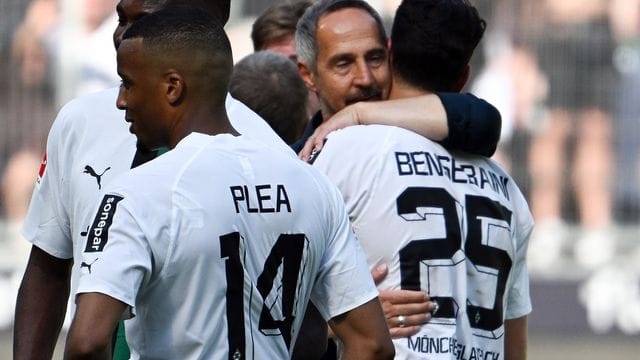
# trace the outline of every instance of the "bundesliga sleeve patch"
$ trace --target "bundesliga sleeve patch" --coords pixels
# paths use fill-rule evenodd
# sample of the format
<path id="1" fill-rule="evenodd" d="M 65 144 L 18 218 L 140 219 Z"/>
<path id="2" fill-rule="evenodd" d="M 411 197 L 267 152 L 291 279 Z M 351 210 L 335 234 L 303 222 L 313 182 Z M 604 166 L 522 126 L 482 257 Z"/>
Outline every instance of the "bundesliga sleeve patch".
<path id="1" fill-rule="evenodd" d="M 37 181 L 38 185 L 41 182 L 43 177 L 46 170 L 47 160 L 47 156 L 46 151 L 43 156 L 43 159 L 40 166 L 38 174 Z"/>
<path id="2" fill-rule="evenodd" d="M 85 250 L 85 253 L 102 252 L 108 240 L 108 233 L 114 217 L 117 205 L 124 198 L 116 195 L 105 195 L 101 203 L 98 211 L 87 236 L 87 242 Z"/>

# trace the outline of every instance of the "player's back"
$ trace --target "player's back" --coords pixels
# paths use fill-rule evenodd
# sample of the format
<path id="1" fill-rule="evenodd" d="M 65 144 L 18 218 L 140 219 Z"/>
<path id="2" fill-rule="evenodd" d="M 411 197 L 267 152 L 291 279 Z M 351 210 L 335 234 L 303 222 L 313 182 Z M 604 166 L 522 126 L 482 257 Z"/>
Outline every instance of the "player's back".
<path id="1" fill-rule="evenodd" d="M 131 243 L 140 243 L 139 254 L 128 255 L 127 259 L 141 259 L 135 267 L 142 268 L 140 292 L 132 300 L 120 299 L 127 304 L 135 300 L 135 317 L 127 323 L 127 334 L 134 356 L 172 358 L 228 358 L 237 352 L 247 358 L 286 358 L 298 332 L 309 297 L 313 295 L 328 316 L 336 316 L 335 308 L 342 304 L 327 304 L 328 288 L 314 285 L 329 276 L 327 259 L 344 256 L 356 257 L 340 245 L 341 241 L 334 242 L 336 234 L 348 235 L 348 222 L 343 207 L 340 215 L 340 195 L 330 183 L 313 168 L 286 154 L 230 135 L 208 136 L 194 133 L 182 140 L 175 149 L 123 176 L 105 191 L 119 203 L 108 232 L 114 248 L 119 237 L 128 238 L 128 253 L 137 247 Z M 100 261 L 89 259 L 91 242 L 85 252 L 85 263 L 92 266 L 95 275 L 110 277 Z M 86 279 L 81 284 L 81 292 L 88 291 Z M 83 277 L 90 280 L 91 274 L 85 273 Z M 339 293 L 346 289 L 334 288 Z"/>
<path id="2" fill-rule="evenodd" d="M 398 358 L 417 358 L 442 359 L 503 357 L 504 319 L 522 316 L 530 311 L 527 276 L 523 261 L 526 250 L 526 241 L 532 225 L 531 217 L 525 200 L 513 181 L 502 169 L 489 159 L 460 153 L 451 154 L 439 145 L 413 133 L 399 128 L 382 126 L 358 126 L 337 132 L 329 138 L 315 165 L 335 183 L 343 194 L 349 215 L 370 267 L 385 262 L 389 267 L 389 274 L 378 288 L 420 290 L 426 291 L 439 304 L 432 320 L 414 336 L 394 341 Z"/>

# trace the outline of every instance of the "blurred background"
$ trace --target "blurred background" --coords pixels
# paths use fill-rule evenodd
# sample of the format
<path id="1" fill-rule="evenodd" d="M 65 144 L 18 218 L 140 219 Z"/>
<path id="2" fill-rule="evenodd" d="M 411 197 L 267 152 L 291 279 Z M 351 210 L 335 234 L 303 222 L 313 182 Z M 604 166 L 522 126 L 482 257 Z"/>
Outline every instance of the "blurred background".
<path id="1" fill-rule="evenodd" d="M 537 224 L 530 241 L 529 258 L 533 312 L 530 317 L 530 359 L 638 359 L 640 324 L 640 0 L 472 0 L 488 23 L 487 32 L 472 62 L 473 79 L 466 90 L 489 101 L 501 111 L 503 123 L 501 144 L 494 158 L 509 170 L 525 193 Z M 0 0 L 0 360 L 11 356 L 11 330 L 15 297 L 30 246 L 17 234 L 39 169 L 49 127 L 61 105 L 75 96 L 119 84 L 111 35 L 117 21 L 114 10 L 117 0 Z M 257 0 L 232 0 L 232 17 L 226 28 L 233 46 L 236 62 L 253 51 L 250 34 L 254 19 L 275 1 Z M 368 1 L 391 23 L 397 0 Z"/>

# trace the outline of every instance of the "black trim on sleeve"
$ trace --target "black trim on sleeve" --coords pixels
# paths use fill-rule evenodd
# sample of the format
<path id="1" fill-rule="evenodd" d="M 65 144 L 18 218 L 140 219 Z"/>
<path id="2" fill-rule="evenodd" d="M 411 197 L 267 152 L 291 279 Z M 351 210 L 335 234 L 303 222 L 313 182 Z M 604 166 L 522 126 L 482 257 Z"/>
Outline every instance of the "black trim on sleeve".
<path id="1" fill-rule="evenodd" d="M 446 148 L 452 150 L 460 150 L 478 155 L 490 157 L 495 153 L 500 136 L 501 128 L 501 116 L 498 110 L 491 104 L 471 94 L 449 93 L 436 93 L 443 105 L 447 115 L 447 122 L 449 130 L 449 136 L 440 142 Z"/>

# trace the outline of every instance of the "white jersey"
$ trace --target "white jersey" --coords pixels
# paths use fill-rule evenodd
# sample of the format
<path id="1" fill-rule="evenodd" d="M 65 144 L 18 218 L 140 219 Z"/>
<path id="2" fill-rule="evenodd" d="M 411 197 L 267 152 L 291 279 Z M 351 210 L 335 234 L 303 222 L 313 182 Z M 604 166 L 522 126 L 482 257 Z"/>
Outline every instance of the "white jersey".
<path id="1" fill-rule="evenodd" d="M 63 107 L 54 122 L 49 134 L 46 153 L 22 229 L 23 236 L 36 246 L 55 257 L 80 259 L 81 248 L 94 215 L 95 205 L 99 200 L 102 188 L 118 175 L 130 169 L 136 149 L 136 137 L 129 132 L 129 124 L 124 121 L 124 112 L 116 108 L 118 87 L 76 98 Z M 226 103 L 228 115 L 231 123 L 239 132 L 295 157 L 294 153 L 271 129 L 266 122 L 240 102 L 228 95 Z M 77 274 L 72 272 L 72 295 L 76 284 Z"/>
<path id="2" fill-rule="evenodd" d="M 253 358 L 276 359 L 289 358 L 291 346 L 295 341 L 310 297 L 326 320 L 361 305 L 377 296 L 364 256 L 353 234 L 340 193 L 327 179 L 316 170 L 300 161 L 244 139 L 227 135 L 209 136 L 192 132 L 171 151 L 125 174 L 107 186 L 89 233 L 81 262 L 74 267 L 81 272 L 78 293 L 91 292 L 104 293 L 129 305 L 133 319 L 127 322 L 127 338 L 134 358 L 203 359 Z"/>
<path id="3" fill-rule="evenodd" d="M 439 145 L 407 130 L 394 127 L 371 125 L 352 127 L 332 133 L 314 164 L 336 184 L 342 193 L 356 234 L 365 252 L 370 268 L 383 262 L 389 265 L 389 274 L 380 285 L 380 289 L 426 290 L 439 306 L 432 320 L 414 336 L 394 340 L 397 359 L 504 359 L 504 320 L 524 316 L 531 311 L 528 277 L 525 261 L 528 238 L 534 224 L 526 201 L 511 177 L 490 159 L 460 153 L 452 154 Z"/>

